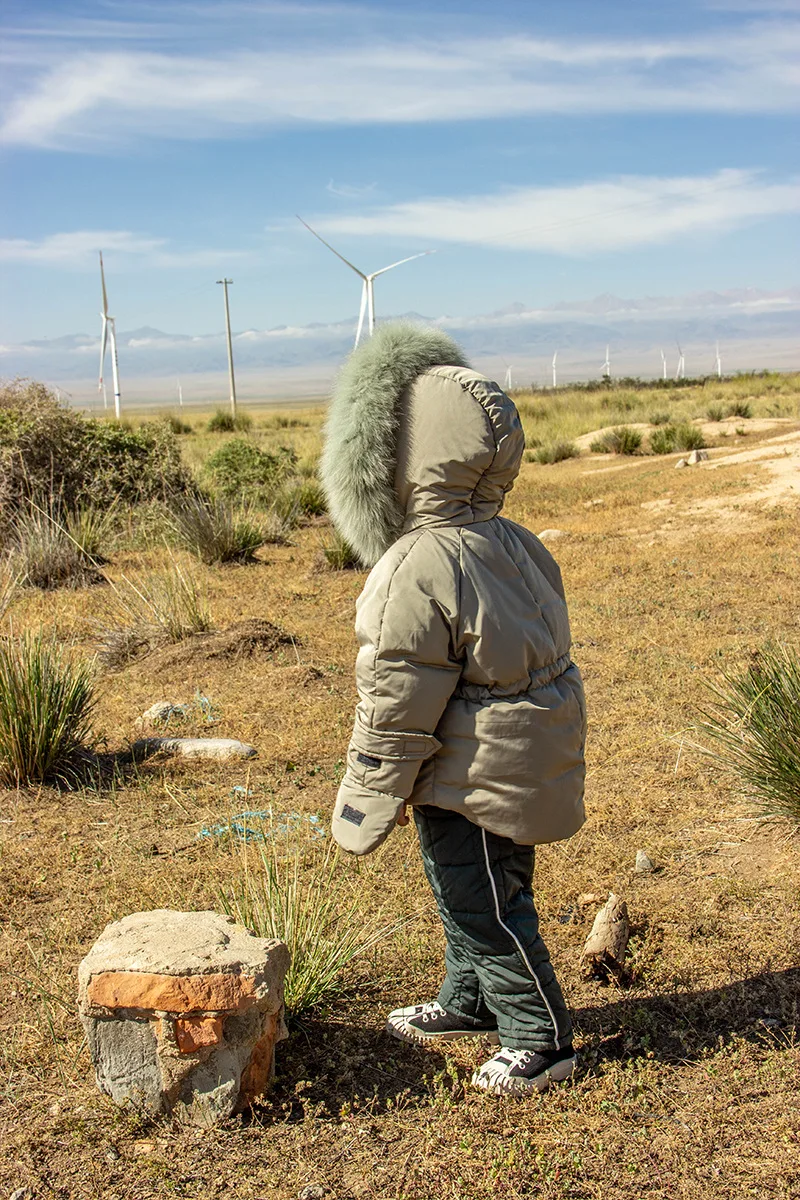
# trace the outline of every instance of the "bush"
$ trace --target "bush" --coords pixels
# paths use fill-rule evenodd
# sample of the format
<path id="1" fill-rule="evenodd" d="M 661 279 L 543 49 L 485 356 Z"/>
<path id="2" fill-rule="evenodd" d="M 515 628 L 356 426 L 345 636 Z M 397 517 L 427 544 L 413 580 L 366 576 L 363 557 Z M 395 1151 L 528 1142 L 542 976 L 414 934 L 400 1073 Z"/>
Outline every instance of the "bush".
<path id="1" fill-rule="evenodd" d="M 249 415 L 242 413 L 237 413 L 235 417 L 230 410 L 218 409 L 208 421 L 207 428 L 209 432 L 246 432 L 252 428 L 252 419 Z"/>
<path id="2" fill-rule="evenodd" d="M 289 448 L 282 447 L 273 453 L 263 451 L 248 439 L 236 438 L 228 441 L 210 456 L 205 465 L 206 476 L 218 494 L 229 499 L 271 501 L 274 493 L 286 481 L 296 462 L 295 452 Z"/>
<path id="3" fill-rule="evenodd" d="M 675 450 L 676 436 L 676 430 L 674 426 L 670 425 L 666 425 L 655 430 L 650 434 L 649 443 L 651 452 L 658 455 L 670 453 Z"/>
<path id="4" fill-rule="evenodd" d="M 667 424 L 671 421 L 671 416 L 668 412 L 662 411 L 656 411 L 650 415 L 649 420 L 650 424 L 654 426 L 662 426 Z"/>
<path id="5" fill-rule="evenodd" d="M 260 868 L 243 872 L 231 887 L 220 890 L 220 903 L 223 911 L 261 938 L 277 938 L 287 945 L 292 956 L 285 981 L 286 1016 L 291 1019 L 347 991 L 342 972 L 355 960 L 395 932 L 399 925 L 380 927 L 364 910 L 358 886 L 350 882 L 339 861 L 338 850 L 329 842 L 323 849 L 310 842 L 308 846 L 283 846 L 272 836 L 266 846 L 260 846 Z"/>
<path id="6" fill-rule="evenodd" d="M 193 434 L 193 430 L 191 425 L 185 422 L 173 414 L 168 414 L 164 419 L 166 424 L 173 434 L 177 436 Z"/>
<path id="7" fill-rule="evenodd" d="M 715 422 L 719 422 L 723 420 L 725 416 L 725 410 L 722 405 L 712 404 L 706 410 L 706 416 L 709 421 Z"/>
<path id="8" fill-rule="evenodd" d="M 578 457 L 580 452 L 574 443 L 566 440 L 558 440 L 539 447 L 533 453 L 534 460 L 543 465 L 557 463 L 573 457 Z"/>
<path id="9" fill-rule="evenodd" d="M 727 415 L 744 419 L 748 419 L 752 417 L 752 409 L 750 404 L 745 401 L 735 401 L 728 405 Z"/>
<path id="10" fill-rule="evenodd" d="M 700 428 L 690 423 L 683 423 L 675 426 L 675 448 L 679 450 L 686 451 L 705 448 L 706 444 L 702 431 Z"/>
<path id="11" fill-rule="evenodd" d="M 191 473 L 182 463 L 177 439 L 164 421 L 135 430 L 117 423 L 92 420 L 59 404 L 53 395 L 41 384 L 19 380 L 0 388 L 0 521 L 7 519 L 26 497 L 56 496 L 61 510 L 68 511 L 86 504 L 104 508 L 113 502 L 136 503 L 192 489 Z"/>
<path id="12" fill-rule="evenodd" d="M 82 587 L 101 582 L 104 577 L 98 569 L 99 562 L 106 560 L 94 557 L 92 552 L 101 539 L 102 518 L 90 517 L 85 510 L 62 521 L 51 498 L 44 507 L 31 500 L 23 503 L 13 520 L 11 540 L 11 566 L 21 585 L 49 590 L 61 587 Z"/>
<path id="13" fill-rule="evenodd" d="M 295 504 L 299 515 L 308 517 L 324 515 L 327 510 L 327 501 L 322 487 L 318 480 L 308 479 L 289 486 L 285 491 L 288 499 Z"/>
<path id="14" fill-rule="evenodd" d="M 91 733 L 90 720 L 96 702 L 90 664 L 74 664 L 53 641 L 45 641 L 41 634 L 0 641 L 0 783 L 9 787 L 42 783 L 74 783 L 79 777 L 82 756 Z"/>
<path id="15" fill-rule="evenodd" d="M 611 453 L 625 455 L 633 455 L 639 450 L 642 444 L 642 436 L 638 431 L 626 426 L 620 426 L 613 429 L 604 431 L 591 445 L 592 452 L 601 453 Z"/>
<path id="16" fill-rule="evenodd" d="M 264 531 L 248 511 L 220 498 L 210 499 L 198 495 L 184 497 L 172 510 L 172 527 L 180 544 L 208 565 L 252 561 L 255 553 L 265 542 Z"/>
<path id="17" fill-rule="evenodd" d="M 786 817 L 800 823 L 800 653 L 787 645 L 769 645 L 754 655 L 744 671 L 724 675 L 724 686 L 711 688 L 716 700 L 700 727 L 712 741 L 711 755 L 733 771 L 738 778 L 741 791 L 755 802 L 766 815 Z"/>

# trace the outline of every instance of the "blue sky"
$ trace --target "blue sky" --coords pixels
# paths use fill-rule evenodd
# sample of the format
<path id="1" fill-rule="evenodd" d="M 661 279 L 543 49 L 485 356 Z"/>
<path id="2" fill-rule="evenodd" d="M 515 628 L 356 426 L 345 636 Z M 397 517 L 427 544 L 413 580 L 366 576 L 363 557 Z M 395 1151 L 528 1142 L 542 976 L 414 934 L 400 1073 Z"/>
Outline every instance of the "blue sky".
<path id="1" fill-rule="evenodd" d="M 438 252 L 377 281 L 378 312 L 481 314 L 517 301 L 536 307 L 611 291 L 623 296 L 666 295 L 745 286 L 774 289 L 797 285 L 800 184 L 796 132 L 800 93 L 800 1 L 631 3 L 440 0 L 393 3 L 137 3 L 6 0 L 0 66 L 2 330 L 4 344 L 97 329 L 99 301 L 96 250 L 104 249 L 112 314 L 122 331 L 149 325 L 170 332 L 206 334 L 222 326 L 221 274 L 232 276 L 232 322 L 238 330 L 334 321 L 357 311 L 359 284 L 294 218 L 297 212 L 367 271 L 428 247 Z"/>

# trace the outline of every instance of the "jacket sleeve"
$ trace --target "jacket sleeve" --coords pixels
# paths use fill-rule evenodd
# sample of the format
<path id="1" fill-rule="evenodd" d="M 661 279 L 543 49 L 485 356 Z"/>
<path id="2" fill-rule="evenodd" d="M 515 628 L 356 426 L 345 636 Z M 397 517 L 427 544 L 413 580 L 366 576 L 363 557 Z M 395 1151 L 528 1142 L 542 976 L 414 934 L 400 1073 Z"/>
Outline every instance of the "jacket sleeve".
<path id="1" fill-rule="evenodd" d="M 355 670 L 359 699 L 352 738 L 348 750 L 347 767 L 334 810 L 332 832 L 339 844 L 357 854 L 366 854 L 379 847 L 393 828 L 402 805 L 412 794 L 421 764 L 441 747 L 434 732 L 462 671 L 455 651 L 458 616 L 458 557 L 444 539 L 425 532 L 394 546 L 374 568 L 357 603 L 356 631 L 360 646 Z"/>

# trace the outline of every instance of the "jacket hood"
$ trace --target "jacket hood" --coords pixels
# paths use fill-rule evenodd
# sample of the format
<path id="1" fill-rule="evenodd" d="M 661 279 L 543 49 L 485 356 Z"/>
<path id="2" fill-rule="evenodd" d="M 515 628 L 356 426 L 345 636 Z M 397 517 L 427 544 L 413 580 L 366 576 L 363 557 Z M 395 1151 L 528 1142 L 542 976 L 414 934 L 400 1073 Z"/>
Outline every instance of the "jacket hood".
<path id="1" fill-rule="evenodd" d="M 517 474 L 524 447 L 524 436 L 515 406 L 499 387 L 470 369 L 457 343 L 438 330 L 406 323 L 393 323 L 380 326 L 371 339 L 351 354 L 339 378 L 330 406 L 321 465 L 322 480 L 332 518 L 338 530 L 367 565 L 372 566 L 401 534 L 425 524 L 467 524 L 495 517 Z"/>

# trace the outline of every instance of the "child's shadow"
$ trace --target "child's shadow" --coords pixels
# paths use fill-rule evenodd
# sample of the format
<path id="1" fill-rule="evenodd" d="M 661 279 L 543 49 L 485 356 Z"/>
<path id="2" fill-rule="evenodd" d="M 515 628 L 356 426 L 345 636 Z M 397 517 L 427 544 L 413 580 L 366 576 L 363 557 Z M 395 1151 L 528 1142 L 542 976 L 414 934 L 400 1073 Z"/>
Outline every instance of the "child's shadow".
<path id="1" fill-rule="evenodd" d="M 598 991 L 597 1004 L 577 1009 L 573 1014 L 583 1076 L 593 1074 L 602 1060 L 647 1056 L 666 1063 L 692 1062 L 734 1034 L 752 1041 L 789 1040 L 797 1030 L 800 1001 L 800 967 L 762 974 L 708 990 L 655 994 Z M 427 1103 L 436 1088 L 460 1092 L 461 1083 L 450 1076 L 444 1047 L 412 1045 L 398 1041 L 365 1020 L 365 1025 L 354 1024 L 349 1016 L 305 1020 L 278 1049 L 278 1078 L 266 1104 L 256 1111 L 266 1119 L 302 1120 L 312 1112 L 331 1117 L 356 1106 L 375 1115 Z M 476 1064 L 480 1059 L 480 1047 L 476 1041 Z M 486 1044 L 486 1058 L 494 1051 Z"/>

